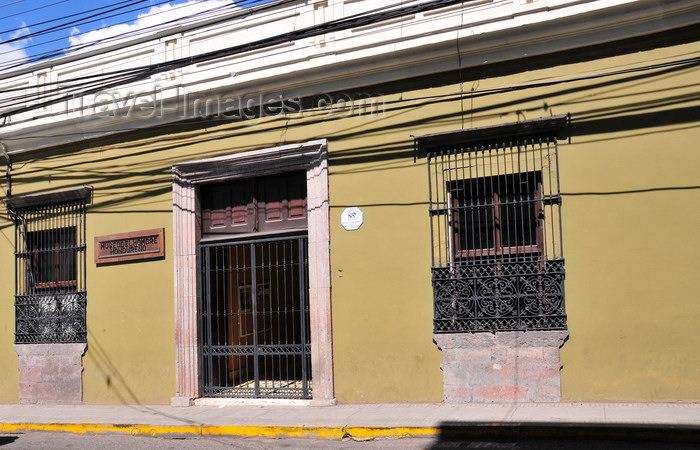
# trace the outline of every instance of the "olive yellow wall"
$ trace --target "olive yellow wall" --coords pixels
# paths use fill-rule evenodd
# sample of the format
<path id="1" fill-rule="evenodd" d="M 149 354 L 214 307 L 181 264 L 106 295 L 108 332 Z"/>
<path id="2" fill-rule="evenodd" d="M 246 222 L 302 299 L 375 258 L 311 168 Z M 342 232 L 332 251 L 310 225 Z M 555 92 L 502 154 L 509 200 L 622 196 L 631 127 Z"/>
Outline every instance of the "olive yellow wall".
<path id="1" fill-rule="evenodd" d="M 336 354 L 336 395 L 340 402 L 441 401 L 440 353 L 432 341 L 428 226 L 425 220 L 425 164 L 413 162 L 412 145 L 407 133 L 386 132 L 402 118 L 354 117 L 300 114 L 293 130 L 277 117 L 255 124 L 215 126 L 208 129 L 193 129 L 158 137 L 137 137 L 130 142 L 101 143 L 61 149 L 57 157 L 44 152 L 15 165 L 13 172 L 14 195 L 82 184 L 94 186 L 93 200 L 87 212 L 88 258 L 88 349 L 84 358 L 84 402 L 89 403 L 167 403 L 174 394 L 175 364 L 173 293 L 171 164 L 296 141 L 328 137 L 331 154 L 331 220 L 333 266 L 334 349 Z M 109 265 L 96 267 L 92 258 L 94 236 L 161 227 L 166 229 L 166 258 L 162 260 Z M 347 232 L 339 226 L 339 217 L 343 203 L 364 208 L 366 222 L 359 231 Z M 16 378 L 2 386 L 10 401 L 16 398 Z M 10 343 L 6 360 L 13 362 L 10 371 L 16 372 L 17 357 Z M 373 140 L 362 136 L 361 130 L 378 129 Z M 395 159 L 396 149 L 380 147 L 398 142 L 400 158 Z M 12 342 L 13 321 L 9 319 L 7 342 Z M 406 184 L 406 169 L 416 181 Z M 364 159 L 378 157 L 380 161 L 368 163 Z M 396 274 L 387 279 L 384 269 Z M 11 287 L 6 295 L 11 308 Z"/>
<path id="2" fill-rule="evenodd" d="M 0 214 L 0 252 L 3 256 L 0 260 L 0 307 L 3 312 L 0 316 L 0 403 L 19 403 L 18 380 L 18 357 L 13 347 L 14 339 L 14 266 L 13 258 L 14 246 L 14 227 L 4 210 Z M 3 182 L 0 191 L 4 196 L 6 187 Z"/>
<path id="3" fill-rule="evenodd" d="M 368 115 L 346 110 L 298 113 L 246 123 L 218 123 L 172 127 L 157 135 L 128 135 L 24 157 L 13 166 L 14 194 L 85 184 L 94 186 L 94 200 L 88 211 L 88 349 L 84 359 L 84 397 L 86 403 L 167 403 L 174 394 L 175 370 L 173 292 L 171 164 L 323 137 L 328 140 L 329 163 L 334 374 L 338 402 L 431 402 L 442 400 L 441 354 L 432 340 L 432 295 L 430 283 L 430 236 L 427 209 L 427 173 L 425 158 L 414 159 L 412 135 L 510 122 L 571 112 L 570 142 L 560 144 L 566 271 L 566 297 L 570 336 L 562 350 L 562 387 L 565 401 L 700 401 L 700 362 L 697 357 L 700 282 L 694 275 L 693 257 L 700 253 L 700 241 L 694 235 L 700 224 L 699 156 L 694 144 L 699 140 L 698 69 L 648 71 L 575 81 L 570 78 L 604 73 L 700 54 L 700 45 L 686 45 L 548 68 L 520 65 L 512 74 L 489 78 L 464 76 L 463 82 L 417 90 L 407 82 L 399 94 L 372 89 L 385 104 L 381 114 Z M 92 259 L 94 236 L 161 227 L 166 228 L 166 258 L 161 260 L 96 267 Z M 12 347 L 13 317 L 8 313 L 0 315 L 0 401 L 17 402 L 17 357 Z M 0 287 L 5 311 L 11 311 L 13 283 L 12 228 L 5 225 L 2 231 L 0 267 L 4 282 Z M 347 206 L 360 206 L 366 220 L 358 231 L 345 231 L 340 225 L 340 213 Z M 563 83 L 471 97 L 463 101 L 448 94 L 557 81 Z"/>
<path id="4" fill-rule="evenodd" d="M 564 401 L 700 401 L 700 357 L 696 350 L 700 345 L 700 279 L 697 275 L 700 240 L 696 231 L 700 229 L 700 155 L 697 144 L 700 139 L 700 71 L 697 65 L 669 67 L 526 89 L 515 95 L 508 93 L 475 98 L 466 102 L 471 127 L 571 112 L 573 122 L 568 131 L 571 140 L 559 145 L 564 245 L 566 268 L 565 294 L 570 337 L 562 349 L 562 392 Z M 643 66 L 700 56 L 700 44 L 691 44 L 547 69 L 528 71 L 515 75 L 479 81 L 478 89 L 552 82 L 599 75 Z"/>

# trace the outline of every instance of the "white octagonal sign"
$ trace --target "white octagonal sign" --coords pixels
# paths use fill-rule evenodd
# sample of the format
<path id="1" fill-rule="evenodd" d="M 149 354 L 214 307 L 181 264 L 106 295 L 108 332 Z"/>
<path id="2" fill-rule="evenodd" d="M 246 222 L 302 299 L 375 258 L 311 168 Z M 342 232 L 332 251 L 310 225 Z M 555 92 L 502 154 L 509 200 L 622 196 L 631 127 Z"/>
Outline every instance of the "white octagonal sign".
<path id="1" fill-rule="evenodd" d="M 363 212 L 357 207 L 347 207 L 341 214 L 341 224 L 346 230 L 351 231 L 359 229 L 363 222 Z"/>

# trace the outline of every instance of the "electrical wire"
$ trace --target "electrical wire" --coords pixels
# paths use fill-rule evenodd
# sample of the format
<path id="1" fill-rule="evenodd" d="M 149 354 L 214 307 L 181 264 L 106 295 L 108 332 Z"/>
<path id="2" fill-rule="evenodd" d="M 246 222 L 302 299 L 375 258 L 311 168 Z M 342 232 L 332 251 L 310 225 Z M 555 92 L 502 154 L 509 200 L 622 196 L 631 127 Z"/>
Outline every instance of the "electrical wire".
<path id="1" fill-rule="evenodd" d="M 387 19 L 415 13 L 413 7 L 405 7 L 398 10 L 387 11 L 371 14 L 363 13 L 329 22 L 313 27 L 306 28 L 260 40 L 194 56 L 159 64 L 142 66 L 131 69 L 73 78 L 69 89 L 54 83 L 53 88 L 45 91 L 42 96 L 36 96 L 37 100 L 44 100 L 33 105 L 3 112 L 0 117 L 4 120 L 13 115 L 69 100 L 77 94 L 86 95 L 114 87 L 147 79 L 154 74 L 190 65 L 245 52 L 251 49 L 264 48 L 283 42 L 317 35 L 329 32 L 380 22 Z M 453 96 L 469 97 L 529 88 L 548 86 L 567 82 L 589 80 L 602 77 L 632 73 L 640 71 L 660 69 L 685 64 L 698 64 L 700 58 L 690 58 L 681 60 L 600 74 L 514 86 L 476 90 L 466 93 L 456 93 L 402 100 L 402 102 L 442 98 Z M 447 1 L 430 2 L 431 6 L 442 7 Z M 64 94 L 61 98 L 45 100 L 50 95 Z M 13 100 L 27 102 L 26 97 L 18 95 Z M 2 107 L 16 106 L 20 103 L 4 103 Z M 24 88 L 16 88 L 18 93 Z M 462 1 L 455 0 L 454 4 Z"/>
<path id="2" fill-rule="evenodd" d="M 20 3 L 26 0 L 16 0 L 2 5 L 0 5 L 0 7 L 4 7 L 9 6 L 13 4 Z"/>
<path id="3" fill-rule="evenodd" d="M 96 8 L 64 16 L 43 21 L 30 24 L 24 24 L 22 28 L 30 28 L 74 17 L 80 16 L 84 14 L 90 13 L 113 7 L 113 6 L 125 3 L 129 3 L 131 4 L 119 8 L 127 7 L 132 5 L 149 1 L 150 0 L 122 0 L 122 1 L 114 3 L 110 5 Z M 28 38 L 32 38 L 38 35 L 46 33 L 48 31 L 55 31 L 51 29 L 45 29 L 37 32 L 33 32 L 25 36 Z M 0 34 L 13 32 L 19 30 L 19 27 L 14 29 L 4 30 L 0 30 Z M 8 40 L 6 41 L 0 41 L 1 44 L 12 42 L 12 40 Z M 60 1 L 53 4 L 61 3 Z M 20 14 L 26 13 L 24 11 Z M 104 11 L 109 12 L 111 11 Z"/>
<path id="4" fill-rule="evenodd" d="M 53 32 L 68 29 L 76 26 L 94 22 L 144 9 L 142 8 L 131 9 L 117 14 L 107 15 L 102 14 L 110 13 L 142 3 L 149 0 L 124 0 L 111 5 L 90 10 L 83 12 L 70 15 L 64 18 L 68 18 L 81 15 L 87 13 L 103 10 L 99 13 L 91 14 L 85 17 L 71 21 L 62 23 L 57 25 L 27 34 L 20 37 L 12 38 L 0 42 L 0 44 L 7 44 L 21 40 L 33 38 L 39 36 Z M 52 19 L 38 24 L 43 24 L 53 22 L 60 19 Z M 166 3 L 168 0 L 162 0 L 159 4 Z M 113 7 L 114 5 L 125 4 L 119 7 Z"/>
<path id="5" fill-rule="evenodd" d="M 449 93 L 424 96 L 409 97 L 381 102 L 384 107 L 392 105 L 400 106 L 405 104 L 422 102 L 421 106 L 447 100 L 463 100 L 467 98 L 499 94 L 524 90 L 539 88 L 584 81 L 589 81 L 622 75 L 639 73 L 687 65 L 689 67 L 700 66 L 700 56 L 695 57 L 625 69 L 611 71 L 595 74 L 544 81 L 540 81 L 507 86 L 479 89 L 466 92 L 460 91 Z M 220 122 L 231 119 L 215 117 L 189 117 L 199 123 L 214 122 Z M 125 127 L 125 128 L 97 131 L 93 133 L 115 133 L 141 130 L 141 127 Z M 32 139 L 44 139 L 48 136 L 42 135 L 40 136 L 4 137 L 3 140 L 8 141 Z M 174 127 L 180 127 L 183 122 L 158 124 L 151 126 L 152 129 L 158 129 Z M 323 113 L 328 106 L 319 106 L 303 109 L 304 113 L 311 114 L 316 112 Z M 51 137 L 83 136 L 85 133 L 64 133 L 51 135 Z M 334 106 L 334 110 L 341 111 L 354 107 L 349 105 L 344 107 Z M 257 105 L 261 107 L 265 105 Z"/>
<path id="6" fill-rule="evenodd" d="M 56 2 L 42 5 L 42 6 L 26 10 L 21 11 L 17 13 L 6 16 L 4 16 L 0 17 L 0 20 L 16 16 L 25 14 L 29 12 L 38 11 L 38 10 L 47 8 L 59 4 L 67 2 L 71 0 L 61 0 Z M 19 0 L 15 2 L 10 3 L 17 3 L 25 0 Z M 0 5 L 0 7 L 6 6 L 10 5 L 8 4 L 6 5 Z"/>
<path id="7" fill-rule="evenodd" d="M 266 15 L 274 14 L 274 9 L 282 5 L 294 2 L 297 0 L 284 0 L 271 3 L 264 0 L 245 0 L 235 3 L 242 6 L 242 12 L 238 14 L 226 17 L 221 20 L 227 22 L 235 20 L 237 26 L 245 25 L 246 16 L 251 20 L 257 20 Z M 91 46 L 105 44 L 112 41 L 117 41 L 151 33 L 160 28 L 169 28 L 161 23 L 147 27 L 143 27 L 133 31 L 119 35 L 88 42 L 78 46 L 74 46 L 69 49 L 72 54 Z M 0 63 L 0 70 L 9 70 L 14 68 L 20 67 L 46 59 L 42 57 L 36 57 L 30 61 L 20 58 L 10 61 L 6 61 L 3 67 Z M 204 14 L 210 14 L 212 10 L 208 10 L 186 17 L 191 18 L 193 22 L 200 20 L 205 20 Z M 198 25 L 196 23 L 185 31 L 191 31 L 204 26 L 211 26 L 212 23 Z M 63 51 L 59 54 L 55 51 L 48 54 L 48 57 L 59 56 L 63 54 Z M 175 19 L 168 22 L 166 25 L 172 23 L 176 24 L 183 19 Z M 173 34 L 184 32 L 185 30 L 172 31 Z M 111 55 L 105 55 L 103 59 L 110 59 Z M 97 62 L 99 59 L 92 58 L 91 62 Z M 53 40 L 55 41 L 62 40 L 61 38 Z M 253 10 L 253 6 L 259 6 Z M 218 15 L 212 14 L 212 18 Z M 256 17 L 252 17 L 254 13 Z M 84 34 L 91 33 L 89 31 Z M 4 53 L 10 53 L 10 51 Z"/>
<path id="8" fill-rule="evenodd" d="M 432 10 L 461 2 L 461 0 L 433 0 L 424 3 L 371 13 L 361 13 L 317 25 L 255 41 L 237 45 L 223 49 L 161 63 L 135 68 L 125 75 L 121 72 L 117 74 L 105 74 L 112 79 L 105 83 L 103 79 L 99 81 L 99 86 L 89 86 L 85 89 L 80 90 L 80 95 L 88 95 L 99 92 L 105 89 L 115 88 L 127 83 L 137 82 L 158 73 L 174 70 L 190 65 L 264 48 L 299 39 L 311 37 L 331 32 L 340 31 L 363 26 L 408 15 Z M 35 104 L 3 112 L 0 117 L 5 117 L 64 102 L 71 99 L 70 91 L 65 95 L 51 99 L 40 101 Z"/>
<path id="9" fill-rule="evenodd" d="M 199 20 L 198 18 L 217 10 L 236 7 L 248 8 L 265 2 L 261 0 L 243 0 L 243 1 L 224 5 L 160 24 L 144 27 L 119 35 L 86 42 L 68 47 L 35 54 L 28 57 L 19 57 L 12 60 L 7 60 L 0 64 L 0 70 L 6 71 L 20 67 L 30 65 L 40 61 L 64 55 L 68 52 L 72 53 L 92 46 L 147 34 L 159 28 L 167 28 L 166 24 L 181 22 L 186 19 L 193 21 Z M 41 47 L 55 42 L 62 41 L 66 37 L 60 37 L 20 47 L 23 50 Z M 184 3 L 168 10 L 150 14 L 149 17 L 154 17 L 160 14 L 172 12 L 174 10 L 191 6 L 191 3 Z M 96 22 L 107 18 L 125 14 L 144 9 L 140 8 L 110 16 L 98 17 L 89 23 Z M 12 48 L 0 53 L 0 55 L 14 53 L 19 49 Z M 168 4 L 171 0 L 164 0 L 159 3 L 150 5 L 151 8 L 162 4 Z M 27 39 L 30 35 L 21 35 L 14 40 L 22 41 Z M 96 30 L 90 30 L 72 36 L 86 35 Z M 275 5 L 287 3 L 293 0 L 287 0 L 282 2 L 276 2 Z M 130 25 L 127 23 L 118 23 L 111 26 Z M 61 30 L 51 30 L 52 34 Z M 20 31 L 20 27 L 14 31 Z"/>
<path id="10" fill-rule="evenodd" d="M 110 72 L 108 67 L 103 64 L 99 64 L 100 70 L 98 74 L 75 78 L 71 81 L 89 79 L 110 78 L 115 74 L 120 74 L 127 75 L 130 71 L 121 69 L 115 72 Z M 256 9 L 255 11 L 245 10 L 234 16 L 228 16 L 225 20 L 230 20 L 237 19 L 239 25 L 245 25 L 245 20 L 239 20 L 244 19 L 248 16 L 248 20 L 253 20 L 253 13 L 256 20 L 265 15 L 260 13 L 267 10 L 269 6 L 263 9 Z M 56 93 L 55 87 L 59 82 L 53 82 L 51 83 L 40 83 L 34 85 L 37 91 L 45 94 L 52 94 Z M 115 56 L 114 54 L 107 53 L 103 56 L 91 57 L 90 62 L 94 64 L 98 64 L 102 61 L 113 61 Z M 0 93 L 8 93 L 13 91 L 24 92 L 26 88 L 21 87 L 17 88 L 7 88 L 0 90 Z M 210 13 L 211 9 L 189 16 L 194 20 L 199 18 L 203 14 Z M 287 0 L 282 2 L 278 2 L 274 5 L 279 5 L 295 1 L 293 0 Z M 11 106 L 7 102 L 12 99 L 5 97 L 5 106 Z M 72 84 L 71 87 L 78 88 L 85 85 L 78 85 Z M 119 39 L 123 38 L 124 34 L 114 37 L 114 39 Z M 116 65 L 123 64 L 122 60 L 114 63 Z M 267 14 L 271 16 L 275 12 L 270 10 Z M 197 26 L 198 27 L 212 25 L 209 23 Z M 65 86 L 68 82 L 62 81 L 61 84 Z M 182 19 L 174 19 L 175 22 Z M 34 96 L 34 100 L 40 97 Z M 219 15 L 214 15 L 211 17 L 216 17 Z M 136 31 L 144 31 L 140 29 Z"/>

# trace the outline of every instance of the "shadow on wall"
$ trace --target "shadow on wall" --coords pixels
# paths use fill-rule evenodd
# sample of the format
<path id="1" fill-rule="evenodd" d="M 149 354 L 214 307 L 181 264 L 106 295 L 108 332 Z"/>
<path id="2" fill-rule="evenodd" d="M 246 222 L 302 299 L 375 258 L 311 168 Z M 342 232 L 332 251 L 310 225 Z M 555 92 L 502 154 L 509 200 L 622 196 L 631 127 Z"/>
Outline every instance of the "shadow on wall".
<path id="1" fill-rule="evenodd" d="M 458 92 L 445 96 L 398 99 L 384 103 L 383 115 L 392 117 L 429 105 L 446 105 L 437 113 L 412 118 L 401 123 L 406 137 L 329 152 L 329 165 L 334 167 L 333 177 L 365 172 L 380 173 L 384 170 L 397 168 L 397 160 L 407 166 L 414 166 L 417 160 L 426 156 L 417 153 L 410 135 L 430 133 L 435 123 L 458 122 L 468 115 L 474 126 L 501 118 L 505 112 L 517 113 L 522 118 L 547 115 L 574 109 L 574 117 L 567 134 L 574 140 L 585 137 L 589 143 L 602 133 L 625 132 L 626 136 L 639 136 L 657 133 L 661 125 L 678 129 L 700 128 L 699 83 L 688 85 L 673 85 L 654 92 L 646 91 L 645 95 L 655 94 L 655 99 L 642 101 L 634 94 L 621 94 L 619 87 L 662 80 L 681 72 L 697 70 L 698 61 L 664 68 L 623 74 L 611 72 L 609 76 L 567 85 L 568 80 L 557 80 L 556 85 L 531 85 L 507 86 L 494 90 Z M 245 146 L 235 151 L 252 149 L 249 138 L 263 131 L 283 136 L 290 127 L 316 125 L 344 120 L 342 116 L 313 118 L 305 117 L 297 124 L 293 117 L 281 116 L 264 123 L 263 128 L 214 118 L 193 120 L 166 125 L 147 130 L 130 130 L 128 135 L 114 135 L 98 140 L 87 140 L 71 147 L 42 151 L 17 159 L 12 174 L 12 183 L 16 186 L 45 182 L 48 176 L 52 183 L 62 186 L 89 184 L 100 187 L 102 196 L 97 195 L 89 207 L 89 214 L 120 214 L 132 212 L 143 214 L 169 214 L 173 210 L 162 207 L 162 196 L 171 193 L 171 167 L 173 163 L 221 155 L 226 146 L 193 155 L 171 152 L 189 145 L 233 139 Z M 360 128 L 355 121 L 325 136 L 330 142 L 347 140 L 362 136 L 378 136 L 398 130 L 394 121 L 374 120 Z M 480 97 L 493 97 L 494 102 L 464 111 L 449 103 L 469 101 Z M 648 186 L 639 191 L 687 189 L 698 189 L 698 186 Z M 590 96 L 604 101 L 607 107 L 584 109 L 583 105 Z M 633 194 L 633 190 L 616 192 L 566 192 L 562 195 Z M 65 162 L 67 151 L 83 151 L 84 159 Z M 219 124 L 233 125 L 230 129 L 215 133 L 207 132 L 208 128 Z M 391 206 L 415 206 L 420 199 L 404 202 L 401 198 Z M 13 225 L 5 214 L 0 219 L 0 231 Z M 153 139 L 154 134 L 158 136 L 158 143 L 145 146 L 141 139 Z M 389 89 L 411 90 L 412 86 L 403 84 Z M 151 158 L 136 165 L 128 158 Z M 118 151 L 104 152 L 105 146 L 119 146 Z M 53 163 L 58 163 L 47 172 L 46 166 Z M 381 95 L 394 94 L 388 90 Z M 128 204 L 131 209 L 121 209 Z M 285 141 L 274 144 L 294 143 Z"/>
<path id="2" fill-rule="evenodd" d="M 110 358 L 107 352 L 101 345 L 98 338 L 88 327 L 88 347 L 85 357 L 91 360 L 103 378 L 106 386 L 110 392 L 116 396 L 121 404 L 139 404 L 141 403 L 135 393 L 128 385 L 116 366 Z"/>
<path id="3" fill-rule="evenodd" d="M 431 133 L 433 124 L 448 121 L 458 123 L 466 114 L 482 123 L 486 120 L 498 120 L 507 110 L 524 118 L 551 114 L 555 110 L 559 112 L 574 110 L 573 121 L 568 131 L 572 139 L 619 131 L 641 135 L 656 133 L 660 125 L 686 128 L 700 128 L 700 93 L 679 94 L 692 89 L 696 93 L 700 83 L 689 85 L 672 85 L 665 89 L 644 94 L 655 94 L 657 99 L 640 101 L 634 94 L 620 94 L 619 87 L 665 79 L 680 72 L 697 70 L 696 62 L 659 69 L 629 73 L 589 80 L 582 87 L 581 82 L 566 86 L 567 80 L 549 86 L 530 85 L 508 86 L 494 90 L 457 92 L 450 95 L 415 99 L 404 98 L 384 103 L 383 115 L 392 117 L 424 106 L 446 104 L 440 112 L 403 121 L 400 128 L 406 131 L 405 139 L 359 146 L 348 150 L 330 151 L 329 164 L 335 167 L 334 176 L 363 172 L 380 172 L 390 167 L 396 170 L 396 161 L 414 166 L 416 159 L 426 157 L 416 153 L 410 134 Z M 46 163 L 59 162 L 50 169 L 49 179 L 59 185 L 74 185 L 87 184 L 117 189 L 122 193 L 95 198 L 89 214 L 111 214 L 131 212 L 120 208 L 127 204 L 140 206 L 133 212 L 146 213 L 170 213 L 170 209 L 155 209 L 148 201 L 171 192 L 171 164 L 182 161 L 220 155 L 220 149 L 190 155 L 167 153 L 192 144 L 210 143 L 227 139 L 236 139 L 248 146 L 254 136 L 262 131 L 283 134 L 291 127 L 327 124 L 344 120 L 343 116 L 323 117 L 316 118 L 303 117 L 297 125 L 293 117 L 279 117 L 264 123 L 263 128 L 215 118 L 191 120 L 138 131 L 131 130 L 128 135 L 115 135 L 99 140 L 89 140 L 72 147 L 69 151 L 83 151 L 85 159 L 64 161 L 68 148 L 39 152 L 27 159 L 18 159 L 12 174 L 12 183 L 18 186 L 47 181 Z M 398 130 L 394 121 L 374 120 L 361 128 L 352 120 L 348 125 L 324 136 L 331 141 L 342 141 L 363 136 L 378 136 Z M 465 111 L 448 103 L 466 101 L 481 97 L 493 97 L 497 101 Z M 589 109 L 577 108 L 592 96 L 612 106 Z M 218 124 L 234 125 L 230 129 L 217 133 L 206 132 L 207 128 Z M 103 155 L 105 145 L 118 145 L 120 150 Z M 134 166 L 129 158 L 146 156 L 151 158 Z M 145 146 L 140 139 L 152 139 L 157 132 L 159 142 Z M 3 220 L 0 229 L 11 225 L 10 220 Z M 400 86 L 405 92 L 413 87 L 404 84 Z"/>
<path id="4" fill-rule="evenodd" d="M 135 393 L 130 387 L 114 363 L 110 358 L 106 350 L 101 346 L 97 337 L 88 326 L 88 346 L 85 358 L 89 358 L 95 365 L 99 373 L 103 378 L 106 385 L 111 393 L 113 393 L 118 400 L 120 404 L 142 411 L 149 411 L 156 417 L 162 417 L 179 421 L 180 423 L 188 425 L 199 425 L 199 422 L 187 418 L 165 413 L 161 410 L 157 410 L 145 405 L 143 405 Z M 4 443 L 0 440 L 0 446 Z"/>

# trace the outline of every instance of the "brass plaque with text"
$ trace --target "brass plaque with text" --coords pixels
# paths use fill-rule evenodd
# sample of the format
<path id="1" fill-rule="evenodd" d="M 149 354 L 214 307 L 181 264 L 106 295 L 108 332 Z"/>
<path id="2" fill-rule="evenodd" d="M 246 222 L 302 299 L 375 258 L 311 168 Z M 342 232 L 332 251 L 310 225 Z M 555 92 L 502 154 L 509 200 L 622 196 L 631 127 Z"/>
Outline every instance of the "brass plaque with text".
<path id="1" fill-rule="evenodd" d="M 163 228 L 108 235 L 95 237 L 95 264 L 113 263 L 136 260 L 160 258 L 164 257 L 165 253 L 164 232 Z"/>

